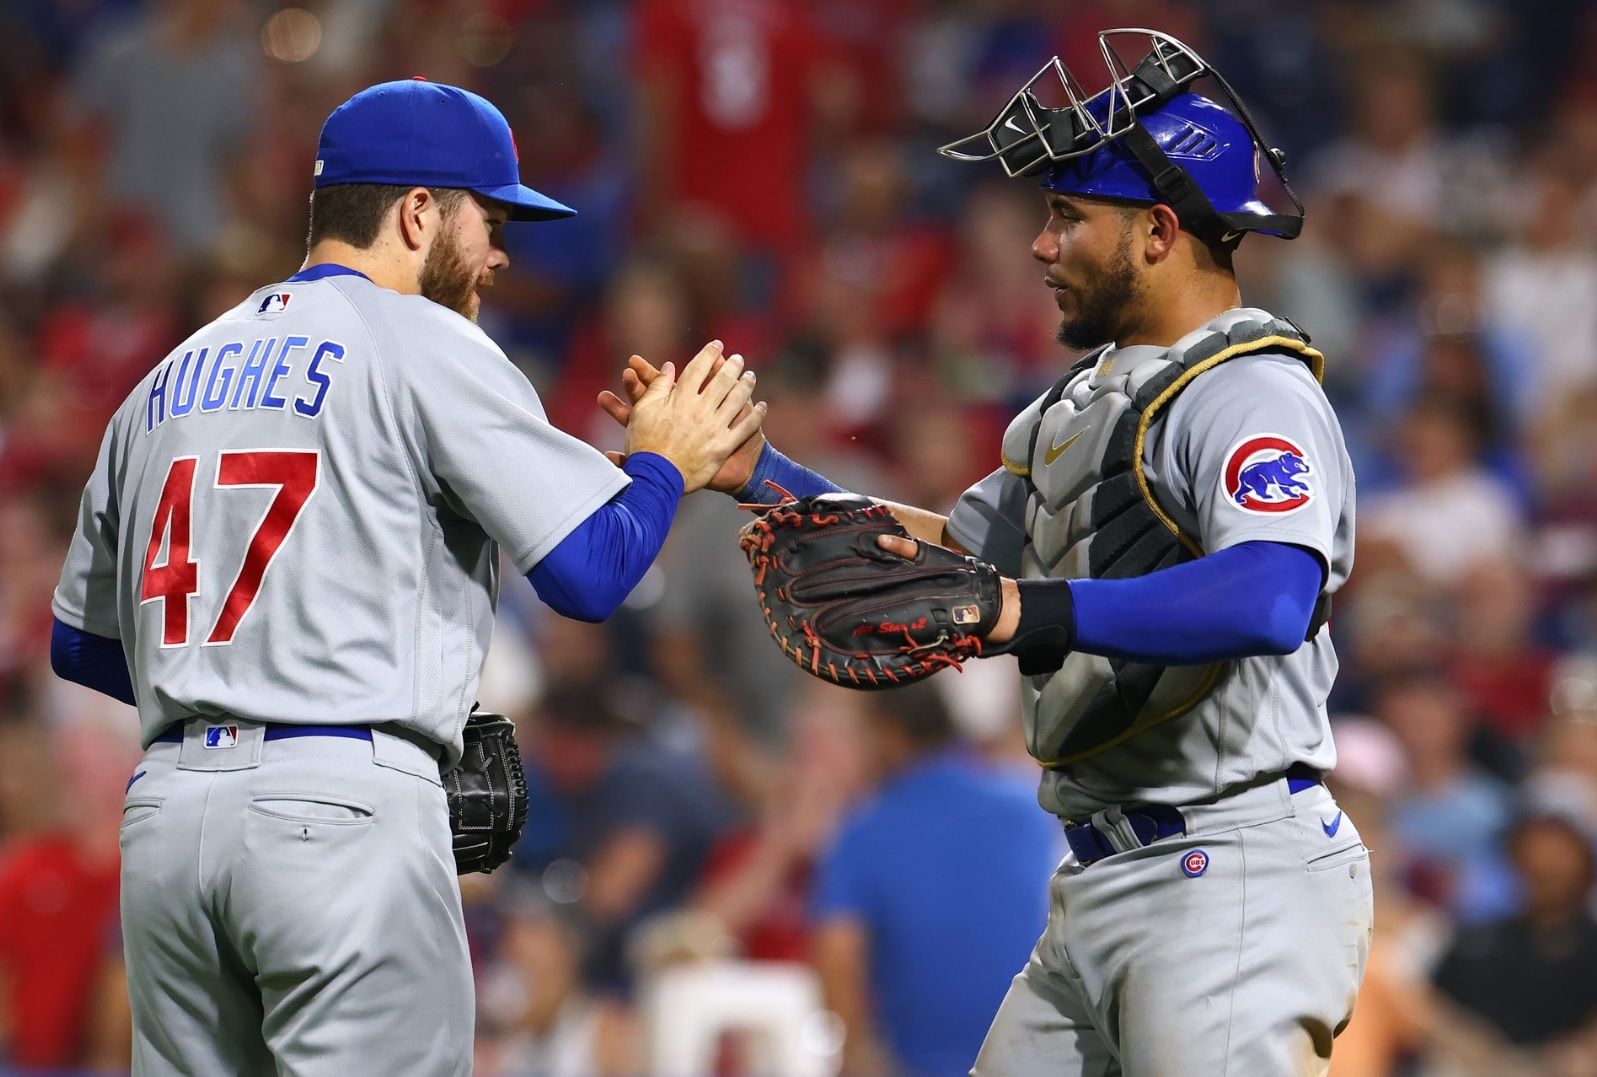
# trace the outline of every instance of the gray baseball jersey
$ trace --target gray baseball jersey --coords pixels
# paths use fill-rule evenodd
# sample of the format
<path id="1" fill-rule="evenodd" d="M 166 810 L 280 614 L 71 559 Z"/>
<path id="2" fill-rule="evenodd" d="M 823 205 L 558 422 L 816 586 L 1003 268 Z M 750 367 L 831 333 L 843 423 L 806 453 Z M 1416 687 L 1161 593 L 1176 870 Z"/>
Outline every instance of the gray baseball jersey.
<path id="1" fill-rule="evenodd" d="M 1316 379 L 1297 356 L 1263 352 L 1232 359 L 1197 377 L 1154 422 L 1142 450 L 1153 496 L 1207 554 L 1247 541 L 1264 540 L 1300 545 L 1315 552 L 1327 569 L 1325 591 L 1334 592 L 1346 581 L 1353 562 L 1354 478 L 1338 423 Z M 1228 787 L 1302 762 L 1326 771 L 1336 763 L 1325 705 L 1338 665 L 1328 630 L 1323 629 L 1291 655 L 1251 657 L 1227 664 L 1212 691 L 1181 717 L 1151 726 L 1094 756 L 1044 773 L 1038 798 L 1044 807 L 1068 819 L 1083 818 L 1111 805 L 1144 802 L 1183 805 L 1216 796 Z M 968 491 L 949 518 L 948 534 L 960 544 L 1012 576 L 1033 578 L 1046 572 L 1029 552 L 1026 481 L 1001 467 Z M 1028 740 L 1034 751 L 1053 739 L 1060 721 L 1056 700 L 1038 696 L 1048 677 L 1027 678 L 1023 693 Z M 1287 452 L 1309 467 L 1285 509 L 1274 488 L 1257 497 L 1248 484 L 1268 481 L 1249 466 Z M 1093 376 L 1122 375 L 1166 352 L 1152 346 L 1111 349 L 1100 357 Z"/>
<path id="2" fill-rule="evenodd" d="M 630 480 L 595 449 L 551 426 L 531 384 L 476 325 L 431 301 L 382 289 L 359 275 L 344 273 L 266 287 L 189 338 L 149 374 L 118 410 L 107 430 L 53 604 L 56 617 L 85 631 L 122 640 L 131 671 L 145 744 L 176 719 L 204 714 L 283 723 L 398 723 L 460 752 L 460 728 L 472 704 L 496 606 L 499 546 L 524 573 Z"/>

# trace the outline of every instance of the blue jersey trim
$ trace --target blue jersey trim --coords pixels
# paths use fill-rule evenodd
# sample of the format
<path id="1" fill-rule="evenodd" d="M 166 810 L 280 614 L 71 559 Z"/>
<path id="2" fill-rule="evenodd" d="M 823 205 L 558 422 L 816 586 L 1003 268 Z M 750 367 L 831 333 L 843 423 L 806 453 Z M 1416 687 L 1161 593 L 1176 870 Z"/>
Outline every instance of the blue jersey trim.
<path id="1" fill-rule="evenodd" d="M 268 741 L 316 736 L 321 737 L 336 737 L 372 741 L 372 728 L 367 725 L 338 726 L 334 725 L 293 725 L 277 723 L 267 725 L 263 738 Z M 180 721 L 168 726 L 151 743 L 182 743 L 184 736 L 184 724 Z"/>
<path id="2" fill-rule="evenodd" d="M 356 276 L 371 281 L 366 274 L 349 267 L 334 263 L 321 263 L 301 270 L 289 278 L 284 283 L 297 283 L 315 281 L 336 276 Z"/>

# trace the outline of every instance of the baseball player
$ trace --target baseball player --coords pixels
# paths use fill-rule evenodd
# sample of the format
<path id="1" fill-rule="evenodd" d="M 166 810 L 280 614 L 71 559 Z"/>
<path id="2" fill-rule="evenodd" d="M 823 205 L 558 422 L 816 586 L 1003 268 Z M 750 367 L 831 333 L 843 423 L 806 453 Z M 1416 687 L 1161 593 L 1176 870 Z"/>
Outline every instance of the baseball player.
<path id="1" fill-rule="evenodd" d="M 1327 628 L 1328 597 L 1347 580 L 1353 556 L 1354 480 L 1337 421 L 1319 385 L 1322 357 L 1290 321 L 1241 304 L 1231 253 L 1248 232 L 1294 238 L 1302 221 L 1281 164 L 1225 82 L 1185 45 L 1163 34 L 1118 30 L 1100 35 L 1111 84 L 1090 98 L 1057 58 L 1022 88 L 986 130 L 942 150 L 957 160 L 999 159 L 1011 176 L 1040 176 L 1048 217 L 1030 249 L 1061 312 L 1060 341 L 1091 352 L 1007 429 L 1000 468 L 966 492 L 949 517 L 891 505 L 912 538 L 880 537 L 880 547 L 916 560 L 919 541 L 960 548 L 1003 575 L 990 608 L 956 607 L 942 624 L 993 623 L 982 644 L 1019 653 L 1027 744 L 1042 769 L 1040 802 L 1063 820 L 1070 850 L 1052 881 L 1049 924 L 996 1014 L 973 1070 L 979 1074 L 1277 1075 L 1326 1073 L 1334 1037 L 1349 1019 L 1365 962 L 1372 915 L 1368 851 L 1319 778 L 1336 760 L 1324 706 L 1338 665 Z M 718 478 L 745 500 L 822 494 L 837 487 L 785 459 L 757 435 Z M 836 612 L 789 651 L 824 677 L 818 632 L 906 636 L 923 621 L 848 619 Z M 1299 213 L 1275 213 L 1257 196 L 1260 160 L 1266 159 Z M 762 601 L 788 603 L 770 622 L 780 642 L 798 589 L 791 578 L 763 581 Z M 635 361 L 622 378 L 635 399 L 655 372 Z M 822 530 L 848 499 L 820 503 L 812 519 Z M 1224 104 L 1190 88 L 1201 77 L 1212 79 Z M 907 650 L 924 671 L 935 642 Z M 613 394 L 600 402 L 623 421 L 628 407 Z M 1125 63 L 1127 35 L 1140 35 L 1141 50 Z"/>
<path id="2" fill-rule="evenodd" d="M 682 493 L 699 488 L 762 421 L 741 361 L 712 343 L 633 410 L 625 469 L 550 425 L 529 382 L 475 323 L 481 288 L 507 263 L 501 231 L 509 221 L 549 221 L 575 212 L 521 184 L 511 129 L 495 106 L 466 90 L 412 79 L 360 91 L 328 116 L 317 146 L 307 262 L 295 276 L 267 286 L 190 337 L 147 375 L 110 421 L 54 599 L 56 670 L 138 707 L 146 757 L 129 781 L 122 831 L 122 908 L 137 1074 L 467 1074 L 472 1063 L 473 991 L 444 785 L 458 762 L 495 610 L 500 548 L 558 613 L 598 621 L 618 606 L 658 552 Z"/>

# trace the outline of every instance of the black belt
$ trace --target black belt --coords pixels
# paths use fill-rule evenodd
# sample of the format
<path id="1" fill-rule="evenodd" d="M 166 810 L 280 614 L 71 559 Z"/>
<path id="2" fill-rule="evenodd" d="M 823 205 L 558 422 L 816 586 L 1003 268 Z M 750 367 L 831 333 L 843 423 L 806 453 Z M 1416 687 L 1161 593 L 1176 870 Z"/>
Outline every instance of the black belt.
<path id="1" fill-rule="evenodd" d="M 1122 815 L 1141 845 L 1146 846 L 1156 841 L 1185 834 L 1185 823 L 1179 809 L 1166 805 L 1152 804 L 1125 811 Z M 1065 833 L 1067 841 L 1080 864 L 1086 866 L 1118 851 L 1105 833 L 1088 822 L 1066 828 Z M 1323 783 L 1318 771 L 1304 763 L 1293 764 L 1284 774 L 1291 795 Z"/>
<path id="2" fill-rule="evenodd" d="M 372 728 L 368 725 L 319 725 L 297 724 L 266 724 L 264 739 L 268 741 L 310 736 L 325 736 L 340 737 L 372 741 Z M 152 743 L 182 743 L 184 736 L 183 723 L 175 723 L 158 734 Z M 221 726 L 229 723 L 219 722 L 214 724 Z"/>

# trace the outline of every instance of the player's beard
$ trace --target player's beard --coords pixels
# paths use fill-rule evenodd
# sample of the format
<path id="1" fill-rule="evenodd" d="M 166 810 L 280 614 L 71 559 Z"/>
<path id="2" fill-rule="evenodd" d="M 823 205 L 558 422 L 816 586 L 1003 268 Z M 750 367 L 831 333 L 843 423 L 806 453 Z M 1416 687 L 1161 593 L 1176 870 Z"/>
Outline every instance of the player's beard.
<path id="1" fill-rule="evenodd" d="M 1142 293 L 1142 284 L 1131 256 L 1131 231 L 1128 224 L 1117 248 L 1102 272 L 1085 285 L 1076 289 L 1076 314 L 1061 321 L 1057 334 L 1060 343 L 1073 349 L 1082 350 L 1116 340 L 1133 316 Z"/>
<path id="2" fill-rule="evenodd" d="M 445 230 L 434 243 L 423 263 L 419 281 L 420 295 L 460 314 L 471 321 L 476 322 L 480 304 L 476 292 L 480 276 L 468 267 L 456 240 L 450 231 Z"/>

